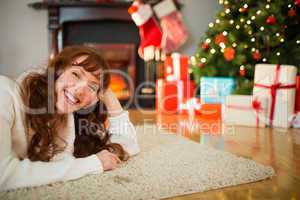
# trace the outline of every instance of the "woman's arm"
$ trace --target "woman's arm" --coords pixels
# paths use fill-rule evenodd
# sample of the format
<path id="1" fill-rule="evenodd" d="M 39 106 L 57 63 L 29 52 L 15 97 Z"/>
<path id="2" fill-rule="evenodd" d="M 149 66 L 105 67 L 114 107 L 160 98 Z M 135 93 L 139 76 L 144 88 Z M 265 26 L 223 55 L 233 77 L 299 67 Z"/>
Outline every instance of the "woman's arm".
<path id="1" fill-rule="evenodd" d="M 113 92 L 109 87 L 106 91 L 105 89 L 105 93 L 100 96 L 99 94 L 99 98 L 103 101 L 107 108 L 109 117 L 115 117 L 119 115 L 123 112 L 123 109 L 119 101 Z"/>
<path id="2" fill-rule="evenodd" d="M 124 111 L 119 101 L 111 89 L 107 89 L 103 95 L 99 96 L 99 98 L 103 101 L 107 108 L 109 117 L 108 116 L 109 124 L 109 131 L 111 135 L 110 141 L 113 143 L 117 143 L 122 145 L 123 147 L 129 154 L 131 156 L 138 154 L 140 150 L 138 143 L 135 129 L 129 118 L 128 113 L 128 111 Z"/>
<path id="3" fill-rule="evenodd" d="M 0 87 L 0 100 L 1 98 L 0 107 L 0 159 L 0 191 L 22 187 L 35 186 L 52 183 L 60 181 L 65 181 L 79 178 L 85 175 L 95 173 L 99 173 L 103 172 L 102 164 L 95 154 L 88 157 L 76 159 L 71 155 L 62 160 L 51 162 L 33 162 L 28 159 L 21 160 L 18 158 L 13 150 L 12 143 L 12 130 L 15 120 L 21 120 L 16 118 L 15 110 L 17 110 L 14 105 L 14 99 L 11 93 Z M 14 130 L 18 130 L 17 126 Z"/>

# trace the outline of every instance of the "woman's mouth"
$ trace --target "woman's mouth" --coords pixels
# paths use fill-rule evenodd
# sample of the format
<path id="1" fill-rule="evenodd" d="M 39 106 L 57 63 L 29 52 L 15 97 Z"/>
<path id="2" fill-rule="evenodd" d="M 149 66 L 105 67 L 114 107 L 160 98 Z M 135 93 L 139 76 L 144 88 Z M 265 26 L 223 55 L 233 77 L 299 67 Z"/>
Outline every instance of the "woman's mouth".
<path id="1" fill-rule="evenodd" d="M 69 104 L 74 105 L 78 103 L 79 103 L 79 99 L 77 98 L 71 93 L 66 90 L 64 90 L 64 95 L 66 99 L 66 100 Z"/>

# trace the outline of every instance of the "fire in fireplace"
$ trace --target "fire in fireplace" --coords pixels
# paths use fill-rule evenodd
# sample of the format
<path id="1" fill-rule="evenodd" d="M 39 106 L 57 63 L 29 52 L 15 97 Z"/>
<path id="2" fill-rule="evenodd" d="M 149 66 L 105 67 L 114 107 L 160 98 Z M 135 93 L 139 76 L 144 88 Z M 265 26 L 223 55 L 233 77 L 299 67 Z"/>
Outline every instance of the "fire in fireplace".
<path id="1" fill-rule="evenodd" d="M 136 52 L 135 44 L 103 44 L 87 43 L 86 45 L 90 46 L 98 50 L 107 62 L 110 67 L 109 72 L 111 76 L 111 80 L 110 87 L 114 92 L 118 98 L 118 99 L 123 101 L 127 101 L 132 97 L 134 97 L 135 79 L 136 69 L 136 65 L 135 60 L 136 62 L 135 50 Z"/>

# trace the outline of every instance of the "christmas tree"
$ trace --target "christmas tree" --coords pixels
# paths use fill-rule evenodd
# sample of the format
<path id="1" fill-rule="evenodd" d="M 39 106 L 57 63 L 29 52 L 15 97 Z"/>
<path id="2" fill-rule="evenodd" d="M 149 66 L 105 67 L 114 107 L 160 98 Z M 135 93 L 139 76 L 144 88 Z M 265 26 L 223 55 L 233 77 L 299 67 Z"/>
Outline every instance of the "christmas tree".
<path id="1" fill-rule="evenodd" d="M 219 2 L 224 8 L 216 14 L 215 22 L 209 24 L 209 27 L 205 35 L 200 41 L 199 46 L 194 56 L 191 57 L 192 72 L 197 83 L 200 81 L 200 77 L 205 76 L 211 76 L 234 77 L 236 78 L 237 85 L 235 93 L 240 94 L 251 94 L 253 85 L 255 63 L 286 64 L 300 66 L 300 28 L 299 24 L 300 20 L 300 0 L 265 0 L 261 1 L 253 0 L 219 0 Z"/>

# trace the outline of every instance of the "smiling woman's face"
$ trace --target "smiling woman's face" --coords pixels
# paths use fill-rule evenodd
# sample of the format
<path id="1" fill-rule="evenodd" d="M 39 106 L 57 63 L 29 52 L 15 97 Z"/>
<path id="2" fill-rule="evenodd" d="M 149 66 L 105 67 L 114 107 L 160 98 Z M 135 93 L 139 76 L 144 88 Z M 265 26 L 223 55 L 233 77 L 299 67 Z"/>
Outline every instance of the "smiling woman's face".
<path id="1" fill-rule="evenodd" d="M 93 104 L 97 102 L 98 98 L 97 94 L 99 90 L 100 80 L 95 77 L 99 77 L 99 70 L 95 72 L 90 72 L 86 71 L 83 67 L 76 65 L 76 63 L 80 63 L 87 58 L 85 56 L 81 56 L 76 58 L 72 67 L 67 68 L 59 77 L 56 81 L 55 89 L 57 96 L 56 107 L 59 113 L 70 113 Z"/>

